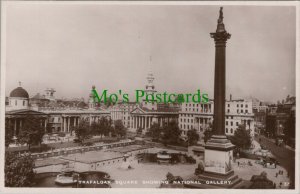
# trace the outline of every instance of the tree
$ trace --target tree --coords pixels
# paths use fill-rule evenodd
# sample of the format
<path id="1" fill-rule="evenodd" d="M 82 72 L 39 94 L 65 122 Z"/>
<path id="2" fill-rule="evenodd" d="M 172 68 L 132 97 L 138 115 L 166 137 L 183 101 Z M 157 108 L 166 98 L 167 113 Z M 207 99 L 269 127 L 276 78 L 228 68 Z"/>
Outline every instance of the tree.
<path id="1" fill-rule="evenodd" d="M 286 102 L 288 102 L 290 100 L 290 96 L 289 94 L 286 98 Z"/>
<path id="2" fill-rule="evenodd" d="M 254 175 L 252 176 L 250 182 L 251 180 L 252 184 L 250 187 L 250 189 L 274 189 L 274 183 L 270 180 L 267 178 L 267 173 L 265 172 L 263 172 L 259 175 Z"/>
<path id="3" fill-rule="evenodd" d="M 200 161 L 197 168 L 195 170 L 195 175 L 198 175 L 203 173 L 205 169 L 205 166 L 203 162 L 204 161 Z"/>
<path id="4" fill-rule="evenodd" d="M 13 143 L 14 130 L 12 125 L 7 122 L 5 122 L 5 146 L 7 147 L 12 143 Z"/>
<path id="5" fill-rule="evenodd" d="M 101 137 L 103 136 L 107 136 L 112 130 L 112 120 L 110 119 L 105 118 L 107 117 L 101 117 L 100 121 L 99 122 L 99 127 L 98 125 L 96 133 L 100 135 Z"/>
<path id="6" fill-rule="evenodd" d="M 136 131 L 137 134 L 140 135 L 141 135 L 143 130 L 140 126 Z"/>
<path id="7" fill-rule="evenodd" d="M 24 120 L 22 129 L 17 136 L 18 142 L 18 143 L 22 144 L 26 143 L 28 146 L 29 151 L 31 146 L 32 145 L 41 144 L 42 142 L 43 137 L 45 133 L 45 131 L 41 123 L 41 119 L 31 115 L 27 115 Z"/>
<path id="8" fill-rule="evenodd" d="M 73 133 L 75 133 L 76 126 L 72 125 L 70 125 L 70 129 L 71 135 L 72 137 Z"/>
<path id="9" fill-rule="evenodd" d="M 162 136 L 162 140 L 165 145 L 172 144 L 176 144 L 178 143 L 181 132 L 178 126 L 177 122 L 173 121 L 172 121 L 168 123 L 170 124 L 164 126 L 162 131 L 163 135 Z"/>
<path id="10" fill-rule="evenodd" d="M 117 136 L 124 137 L 126 134 L 126 129 L 123 124 L 122 120 L 116 120 L 114 126 L 114 134 Z"/>
<path id="11" fill-rule="evenodd" d="M 91 138 L 92 134 L 91 133 L 91 125 L 90 127 L 88 122 L 89 121 L 87 121 L 83 119 L 82 118 L 79 122 L 79 123 L 75 128 L 75 132 L 76 136 L 79 141 L 79 142 L 83 143 L 84 141 L 85 140 Z"/>
<path id="12" fill-rule="evenodd" d="M 48 123 L 47 122 L 46 129 L 46 133 L 52 133 L 53 132 L 50 124 Z"/>
<path id="13" fill-rule="evenodd" d="M 239 148 L 241 148 L 248 149 L 251 145 L 252 144 L 251 140 L 250 131 L 245 129 L 245 127 L 244 125 L 240 125 L 234 133 L 234 136 L 230 137 L 231 142 Z"/>
<path id="14" fill-rule="evenodd" d="M 149 131 L 147 132 L 147 136 L 148 135 L 154 139 L 159 140 L 161 136 L 162 130 L 158 123 L 154 122 L 156 123 L 153 123 L 150 127 Z"/>
<path id="15" fill-rule="evenodd" d="M 166 176 L 166 182 L 167 180 L 169 184 L 171 184 L 175 182 L 179 182 L 183 181 L 183 178 L 179 176 L 174 176 L 172 173 L 168 172 Z"/>
<path id="16" fill-rule="evenodd" d="M 91 134 L 95 135 L 99 135 L 100 127 L 100 123 L 98 122 L 92 122 L 91 125 Z"/>
<path id="17" fill-rule="evenodd" d="M 187 132 L 188 142 L 190 146 L 193 145 L 195 145 L 199 139 L 199 135 L 195 129 L 191 129 L 193 130 L 188 130 Z"/>
<path id="18" fill-rule="evenodd" d="M 212 134 L 213 127 L 213 123 L 209 123 L 209 124 L 208 128 L 204 131 L 204 142 L 206 143 L 211 137 L 213 133 Z"/>
<path id="19" fill-rule="evenodd" d="M 5 154 L 5 179 L 4 177 L 6 187 L 31 187 L 34 182 L 34 176 L 35 174 L 33 170 L 34 166 L 34 161 L 29 154 L 21 157 L 18 156 L 13 153 L 7 152 Z"/>
<path id="20" fill-rule="evenodd" d="M 286 138 L 285 141 L 291 141 L 289 140 L 295 138 L 296 129 L 295 126 L 296 122 L 295 121 L 295 116 L 292 115 L 285 121 L 284 126 L 284 130 L 285 128 L 284 133 Z"/>

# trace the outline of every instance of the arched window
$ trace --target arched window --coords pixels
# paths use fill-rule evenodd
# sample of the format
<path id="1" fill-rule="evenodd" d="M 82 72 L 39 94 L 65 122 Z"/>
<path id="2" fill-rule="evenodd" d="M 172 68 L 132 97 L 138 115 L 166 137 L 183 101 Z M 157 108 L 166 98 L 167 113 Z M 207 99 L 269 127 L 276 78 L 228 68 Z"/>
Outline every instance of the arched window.
<path id="1" fill-rule="evenodd" d="M 23 106 L 25 106 L 26 101 L 24 99 L 23 102 Z"/>

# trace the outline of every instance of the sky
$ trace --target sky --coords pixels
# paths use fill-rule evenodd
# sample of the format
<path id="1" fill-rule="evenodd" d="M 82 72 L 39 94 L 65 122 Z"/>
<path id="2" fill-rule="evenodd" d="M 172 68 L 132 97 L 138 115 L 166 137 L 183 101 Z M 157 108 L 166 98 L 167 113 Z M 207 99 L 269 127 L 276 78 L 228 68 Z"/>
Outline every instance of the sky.
<path id="1" fill-rule="evenodd" d="M 26 89 L 31 97 L 37 93 L 44 93 L 45 88 L 55 88 L 57 98 L 88 98 L 93 84 L 99 92 L 107 88 L 110 94 L 120 89 L 131 96 L 135 90 L 145 88 L 147 74 L 151 71 L 154 75 L 156 88 L 159 92 L 194 93 L 199 89 L 213 99 L 215 49 L 213 40 L 208 34 L 216 30 L 220 6 L 189 5 L 129 5 L 73 4 L 69 2 L 53 2 L 48 3 L 12 2 L 7 3 L 5 8 L 6 62 L 6 96 L 22 82 L 22 87 Z M 234 98 L 245 98 L 254 97 L 263 101 L 274 102 L 283 99 L 288 95 L 295 96 L 296 16 L 295 7 L 285 6 L 223 6 L 225 29 L 233 36 L 227 41 L 226 54 L 226 90 L 227 98 L 231 93 Z"/>

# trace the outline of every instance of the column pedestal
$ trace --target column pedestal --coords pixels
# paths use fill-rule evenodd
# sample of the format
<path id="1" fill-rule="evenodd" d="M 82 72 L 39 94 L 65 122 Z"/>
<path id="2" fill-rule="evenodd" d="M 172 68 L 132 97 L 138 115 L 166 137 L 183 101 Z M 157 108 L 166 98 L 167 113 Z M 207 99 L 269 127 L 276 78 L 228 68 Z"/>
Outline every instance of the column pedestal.
<path id="1" fill-rule="evenodd" d="M 205 146 L 205 172 L 208 173 L 219 174 L 220 176 L 229 174 L 232 170 L 233 154 L 233 150 L 235 147 L 227 138 L 226 136 L 220 135 L 213 135 L 208 141 Z"/>
<path id="2" fill-rule="evenodd" d="M 233 188 L 240 188 L 243 183 L 242 179 L 237 176 L 239 175 L 234 174 L 234 171 L 232 167 L 233 159 L 233 150 L 235 147 L 226 136 L 222 135 L 213 135 L 208 141 L 205 146 L 205 157 L 204 161 L 205 169 L 203 173 L 194 177 L 188 180 L 196 180 L 202 184 L 189 184 L 183 185 L 187 188 L 202 188 L 210 189 Z"/>

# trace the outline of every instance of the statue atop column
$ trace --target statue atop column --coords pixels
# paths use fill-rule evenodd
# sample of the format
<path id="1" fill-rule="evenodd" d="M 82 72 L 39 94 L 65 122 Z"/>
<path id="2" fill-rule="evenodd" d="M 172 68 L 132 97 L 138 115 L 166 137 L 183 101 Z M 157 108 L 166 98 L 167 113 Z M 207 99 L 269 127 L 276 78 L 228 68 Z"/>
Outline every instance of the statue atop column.
<path id="1" fill-rule="evenodd" d="M 231 35 L 225 30 L 225 26 L 223 22 L 223 7 L 221 7 L 219 13 L 219 17 L 217 21 L 218 22 L 216 32 L 214 33 L 210 33 L 211 37 L 215 39 L 215 41 L 225 41 L 226 43 L 227 39 L 230 39 Z"/>
<path id="2" fill-rule="evenodd" d="M 219 15 L 218 24 L 223 24 L 223 7 L 220 7 Z"/>

